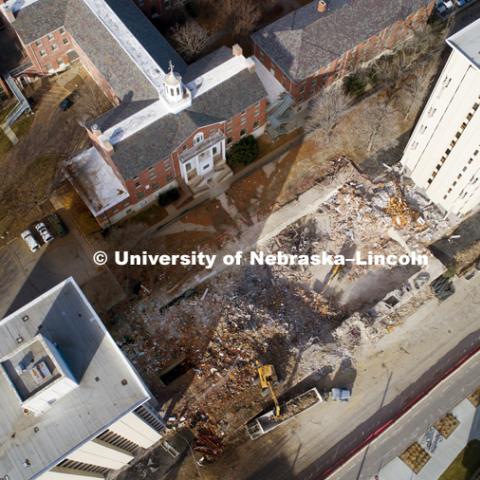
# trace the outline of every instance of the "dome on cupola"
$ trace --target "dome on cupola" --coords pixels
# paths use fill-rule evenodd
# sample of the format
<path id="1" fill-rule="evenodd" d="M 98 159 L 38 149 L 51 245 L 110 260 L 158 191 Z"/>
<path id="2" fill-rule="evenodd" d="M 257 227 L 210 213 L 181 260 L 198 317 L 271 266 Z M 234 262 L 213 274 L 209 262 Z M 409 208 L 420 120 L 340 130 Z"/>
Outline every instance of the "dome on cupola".
<path id="1" fill-rule="evenodd" d="M 183 97 L 183 89 L 181 77 L 179 74 L 174 71 L 174 66 L 170 60 L 169 65 L 169 72 L 165 75 L 164 84 L 164 91 L 165 97 L 169 103 L 174 103 L 180 101 Z"/>

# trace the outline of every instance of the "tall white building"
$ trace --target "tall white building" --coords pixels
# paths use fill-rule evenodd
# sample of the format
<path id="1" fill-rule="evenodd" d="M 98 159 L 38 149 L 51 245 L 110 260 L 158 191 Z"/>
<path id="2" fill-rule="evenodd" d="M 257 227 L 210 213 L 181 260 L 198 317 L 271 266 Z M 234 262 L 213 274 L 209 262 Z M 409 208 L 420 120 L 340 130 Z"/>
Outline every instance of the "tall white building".
<path id="1" fill-rule="evenodd" d="M 104 478 L 107 474 L 128 464 L 142 448 L 148 448 L 162 438 L 163 424 L 150 402 L 150 394 L 136 372 L 120 350 L 75 282 L 70 278 L 4 319 L 0 323 L 0 480 L 74 480 Z"/>
<path id="2" fill-rule="evenodd" d="M 447 42 L 453 49 L 425 108 L 406 147 L 402 160 L 403 170 L 430 199 L 449 213 L 461 216 L 468 214 L 480 205 L 480 23 L 480 19 L 448 38 Z"/>

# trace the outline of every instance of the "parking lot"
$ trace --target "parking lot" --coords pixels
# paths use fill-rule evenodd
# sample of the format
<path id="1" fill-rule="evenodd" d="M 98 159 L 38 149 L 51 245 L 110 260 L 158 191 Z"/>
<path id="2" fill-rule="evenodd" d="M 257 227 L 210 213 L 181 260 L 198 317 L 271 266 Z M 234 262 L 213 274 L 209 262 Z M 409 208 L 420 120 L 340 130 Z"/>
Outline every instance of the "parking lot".
<path id="1" fill-rule="evenodd" d="M 122 298 L 123 293 L 115 279 L 107 269 L 98 269 L 92 261 L 92 251 L 89 245 L 80 235 L 75 226 L 69 218 L 67 213 L 63 213 L 62 218 L 67 224 L 70 231 L 65 237 L 56 237 L 49 245 L 43 245 L 33 254 L 29 249 L 26 243 L 19 237 L 0 249 L 0 319 L 24 305 L 68 277 L 73 276 L 89 298 L 96 305 L 100 311 L 107 309 L 112 304 Z"/>

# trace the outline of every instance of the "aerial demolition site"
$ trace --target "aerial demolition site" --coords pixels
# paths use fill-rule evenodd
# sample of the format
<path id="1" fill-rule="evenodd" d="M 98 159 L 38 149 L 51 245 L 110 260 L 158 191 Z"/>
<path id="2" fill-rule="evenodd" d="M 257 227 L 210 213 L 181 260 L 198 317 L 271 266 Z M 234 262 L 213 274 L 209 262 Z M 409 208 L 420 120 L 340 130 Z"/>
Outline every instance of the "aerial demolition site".
<path id="1" fill-rule="evenodd" d="M 424 247 L 433 240 L 432 225 L 446 225 L 439 211 L 393 171 L 372 182 L 362 175 L 344 158 L 331 163 L 336 172 L 343 171 L 349 181 L 332 189 L 327 201 L 310 213 L 294 221 L 275 235 L 257 243 L 256 248 L 238 253 L 238 243 L 224 246 L 222 253 L 231 257 L 233 266 L 216 263 L 208 278 L 183 293 L 178 280 L 170 291 L 170 300 L 148 293 L 132 307 L 116 310 L 112 316 L 112 327 L 123 350 L 148 381 L 158 397 L 168 399 L 162 407 L 168 427 L 174 430 L 189 427 L 197 436 L 196 449 L 205 460 L 212 460 L 229 444 L 245 438 L 256 438 L 316 403 L 330 399 L 346 401 L 352 393 L 350 376 L 355 372 L 355 352 L 358 347 L 371 344 L 395 330 L 420 304 L 433 295 L 428 283 L 443 272 L 443 266 Z M 362 252 L 377 256 L 413 259 L 412 251 L 423 263 L 370 265 L 361 262 L 308 261 L 322 256 L 322 251 L 332 258 L 350 259 Z M 185 267 L 184 284 L 189 285 L 204 274 L 200 268 L 189 265 Z M 272 259 L 270 261 L 235 264 L 235 255 L 241 259 Z M 221 257 L 214 249 L 199 248 L 206 255 Z M 286 261 L 278 261 L 286 251 L 291 255 Z"/>

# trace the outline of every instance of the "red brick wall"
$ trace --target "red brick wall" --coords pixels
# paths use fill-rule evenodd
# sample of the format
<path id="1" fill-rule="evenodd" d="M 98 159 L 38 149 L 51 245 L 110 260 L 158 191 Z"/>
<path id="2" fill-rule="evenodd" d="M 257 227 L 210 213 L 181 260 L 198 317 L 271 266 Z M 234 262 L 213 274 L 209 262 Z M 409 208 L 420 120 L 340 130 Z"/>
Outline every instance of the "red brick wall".
<path id="1" fill-rule="evenodd" d="M 206 140 L 219 130 L 223 132 L 226 137 L 232 139 L 232 143 L 236 142 L 241 138 L 243 129 L 246 134 L 250 134 L 257 128 L 266 123 L 267 119 L 266 109 L 267 107 L 267 100 L 263 99 L 256 104 L 249 106 L 243 113 L 241 112 L 235 116 L 229 121 L 209 125 L 198 129 L 173 151 L 171 155 L 167 158 L 160 160 L 150 168 L 142 171 L 135 178 L 126 180 L 125 184 L 130 195 L 130 201 L 121 208 L 126 208 L 129 204 L 133 205 L 154 192 L 162 188 L 173 180 L 181 176 L 179 164 L 179 156 L 185 150 L 193 147 L 193 139 L 197 133 L 202 132 Z M 117 208 L 114 209 L 116 214 L 120 210 Z"/>
<path id="2" fill-rule="evenodd" d="M 108 82 L 79 46 L 76 42 L 73 42 L 76 51 L 82 64 L 109 100 L 115 105 L 119 105 L 120 101 L 118 97 L 113 89 Z"/>
<path id="3" fill-rule="evenodd" d="M 50 70 L 55 70 L 59 69 L 62 62 L 66 65 L 70 64 L 66 53 L 74 48 L 72 38 L 65 29 L 61 28 L 56 30 L 45 36 L 30 43 L 26 47 L 27 53 L 34 64 L 41 72 L 46 73 Z"/>

